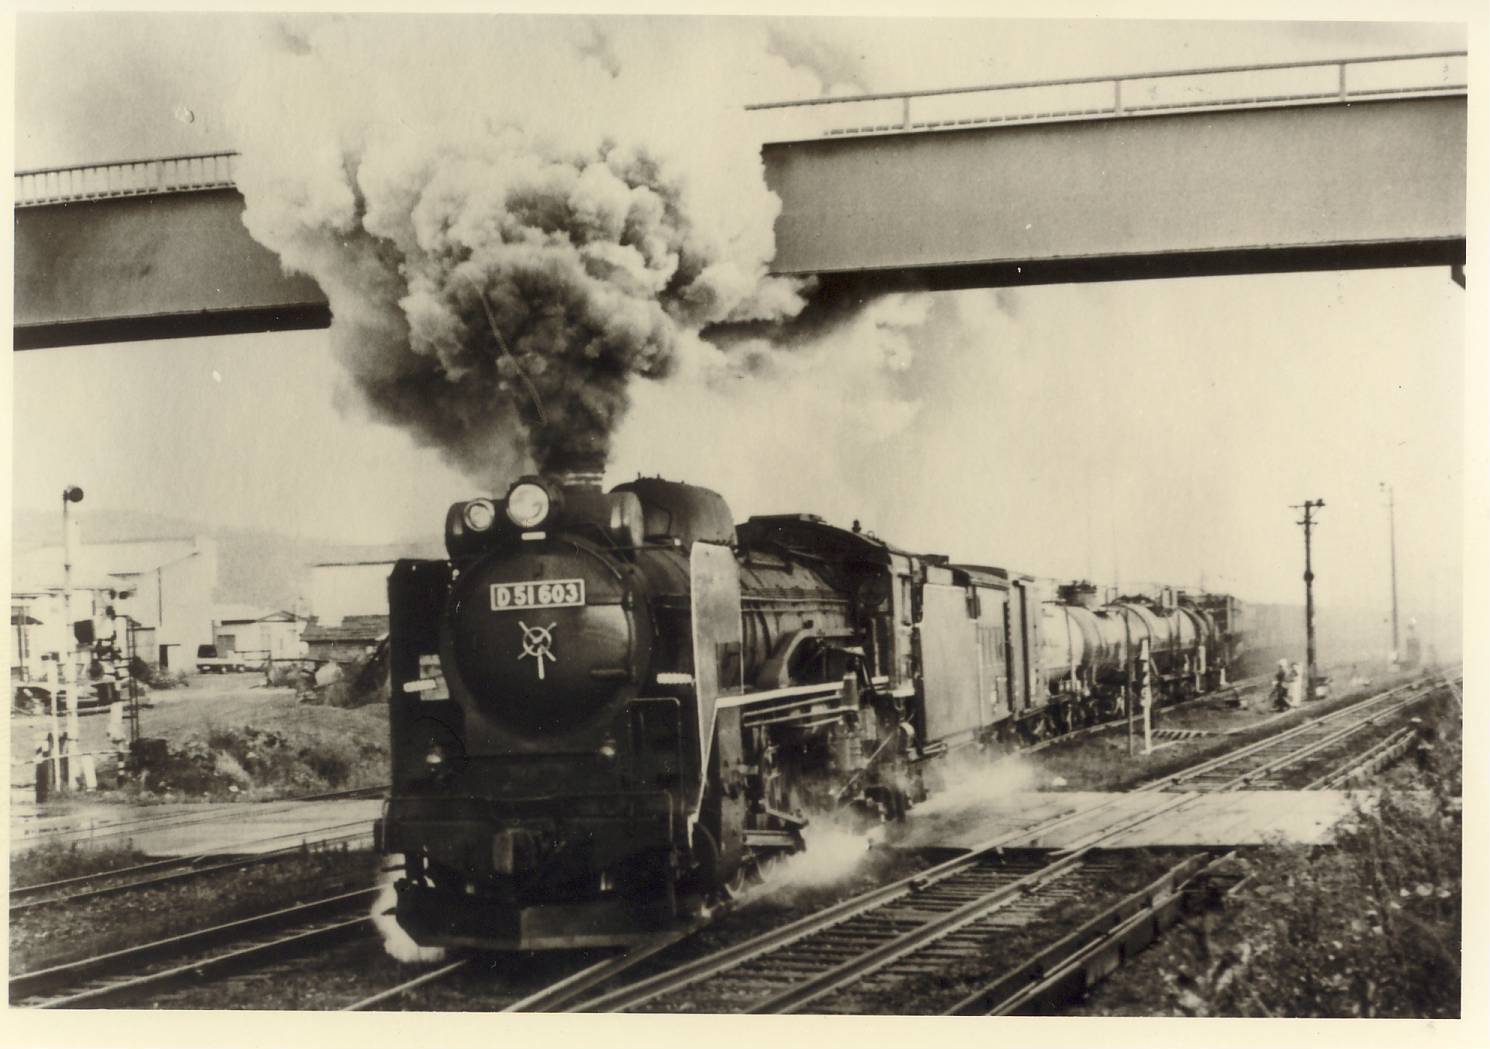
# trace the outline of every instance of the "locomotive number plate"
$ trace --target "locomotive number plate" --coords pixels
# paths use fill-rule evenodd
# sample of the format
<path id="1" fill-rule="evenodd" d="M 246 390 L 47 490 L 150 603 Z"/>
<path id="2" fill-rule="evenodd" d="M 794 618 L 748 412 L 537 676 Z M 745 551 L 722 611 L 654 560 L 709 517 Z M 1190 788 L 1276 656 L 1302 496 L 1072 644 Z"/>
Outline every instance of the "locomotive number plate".
<path id="1" fill-rule="evenodd" d="M 585 604 L 585 584 L 582 578 L 536 582 L 499 583 L 490 585 L 491 610 L 496 611 L 511 611 L 535 608 L 581 606 Z"/>

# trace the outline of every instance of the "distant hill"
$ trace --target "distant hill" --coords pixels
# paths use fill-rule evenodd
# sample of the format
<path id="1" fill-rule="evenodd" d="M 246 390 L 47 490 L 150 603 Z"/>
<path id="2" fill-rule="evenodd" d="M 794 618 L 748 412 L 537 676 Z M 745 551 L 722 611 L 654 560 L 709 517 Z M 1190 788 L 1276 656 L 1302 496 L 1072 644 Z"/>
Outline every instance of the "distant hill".
<path id="1" fill-rule="evenodd" d="M 212 534 L 201 523 L 182 518 L 129 510 L 96 509 L 84 506 L 76 510 L 82 541 L 86 543 L 118 542 L 159 538 L 173 538 L 198 534 Z M 15 508 L 13 514 L 13 544 L 18 550 L 61 542 L 60 514 L 56 509 L 46 510 Z"/>
<path id="2" fill-rule="evenodd" d="M 242 604 L 273 608 L 292 608 L 304 594 L 309 565 L 326 562 L 392 559 L 403 556 L 443 557 L 441 542 L 427 538 L 402 543 L 368 546 L 291 536 L 275 532 L 212 526 L 190 519 L 130 510 L 79 509 L 79 527 L 83 544 L 204 535 L 216 540 L 218 548 L 218 586 L 213 600 L 226 604 Z M 60 541 L 60 524 L 57 512 L 17 508 L 13 514 L 13 546 L 18 552 Z"/>

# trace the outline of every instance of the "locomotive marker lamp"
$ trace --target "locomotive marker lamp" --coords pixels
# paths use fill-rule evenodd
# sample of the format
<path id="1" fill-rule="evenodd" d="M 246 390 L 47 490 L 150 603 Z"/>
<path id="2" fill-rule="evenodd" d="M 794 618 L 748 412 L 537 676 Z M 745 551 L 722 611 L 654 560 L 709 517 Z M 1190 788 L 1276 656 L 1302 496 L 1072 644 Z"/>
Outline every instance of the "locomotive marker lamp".
<path id="1" fill-rule="evenodd" d="M 535 478 L 524 478 L 515 483 L 509 491 L 506 502 L 506 512 L 509 519 L 521 529 L 529 530 L 539 528 L 549 519 L 554 507 L 554 499 L 547 486 Z"/>
<path id="2" fill-rule="evenodd" d="M 496 518 L 496 508 L 490 499 L 478 499 L 467 503 L 463 513 L 463 518 L 468 528 L 475 532 L 485 532 L 491 528 Z"/>

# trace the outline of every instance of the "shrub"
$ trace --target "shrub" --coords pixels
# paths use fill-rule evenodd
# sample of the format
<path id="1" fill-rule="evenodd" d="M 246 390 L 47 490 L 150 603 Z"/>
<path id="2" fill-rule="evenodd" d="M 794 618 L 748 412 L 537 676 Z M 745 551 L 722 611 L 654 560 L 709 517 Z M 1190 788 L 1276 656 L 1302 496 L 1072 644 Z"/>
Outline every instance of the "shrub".
<path id="1" fill-rule="evenodd" d="M 373 704 L 387 703 L 389 695 L 387 660 L 381 647 L 376 653 L 342 666 L 342 675 L 336 680 L 307 689 L 301 696 L 302 701 L 340 708 L 352 708 Z"/>
<path id="2" fill-rule="evenodd" d="M 343 739 L 312 740 L 298 745 L 280 732 L 247 726 L 237 729 L 213 728 L 203 735 L 194 735 L 169 751 L 165 760 L 143 771 L 138 789 L 158 794 L 178 793 L 190 796 L 229 797 L 246 793 L 301 793 L 340 788 L 354 781 L 361 770 L 380 769 L 386 759 L 386 749 L 376 744 L 359 744 Z"/>
<path id="3" fill-rule="evenodd" d="M 1462 748 L 1457 708 L 1444 701 L 1420 718 L 1426 736 L 1412 763 L 1383 779 L 1402 780 L 1401 772 L 1413 772 L 1407 788 L 1383 786 L 1373 806 L 1363 807 L 1331 847 L 1273 849 L 1246 861 L 1255 878 L 1222 917 L 1211 916 L 1180 936 L 1164 977 L 1173 1011 L 1191 1015 L 1450 1018 L 1460 1015 L 1460 963 L 1462 940 L 1462 816 L 1458 796 Z"/>
<path id="4" fill-rule="evenodd" d="M 157 666 L 148 663 L 136 655 L 130 662 L 130 676 L 152 689 L 164 690 L 186 685 L 189 681 L 187 672 L 163 670 Z"/>
<path id="5" fill-rule="evenodd" d="M 296 688 L 304 686 L 311 675 L 300 663 L 293 662 L 277 662 L 272 665 L 268 674 L 268 681 L 271 686 Z"/>

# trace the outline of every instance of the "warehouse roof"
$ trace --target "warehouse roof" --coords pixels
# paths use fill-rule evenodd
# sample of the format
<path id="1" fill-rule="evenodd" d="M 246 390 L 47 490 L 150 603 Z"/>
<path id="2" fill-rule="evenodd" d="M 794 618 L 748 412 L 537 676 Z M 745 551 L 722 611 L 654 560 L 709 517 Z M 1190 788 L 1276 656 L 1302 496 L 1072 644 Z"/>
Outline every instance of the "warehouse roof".
<path id="1" fill-rule="evenodd" d="M 267 622 L 293 622 L 304 618 L 291 611 L 239 604 L 219 604 L 214 607 L 214 622 L 221 624 L 233 624 Z"/>
<path id="2" fill-rule="evenodd" d="M 373 642 L 385 637 L 389 631 L 389 617 L 385 615 L 352 615 L 344 618 L 339 625 L 321 625 L 313 616 L 300 639 L 305 642 L 360 641 Z"/>

